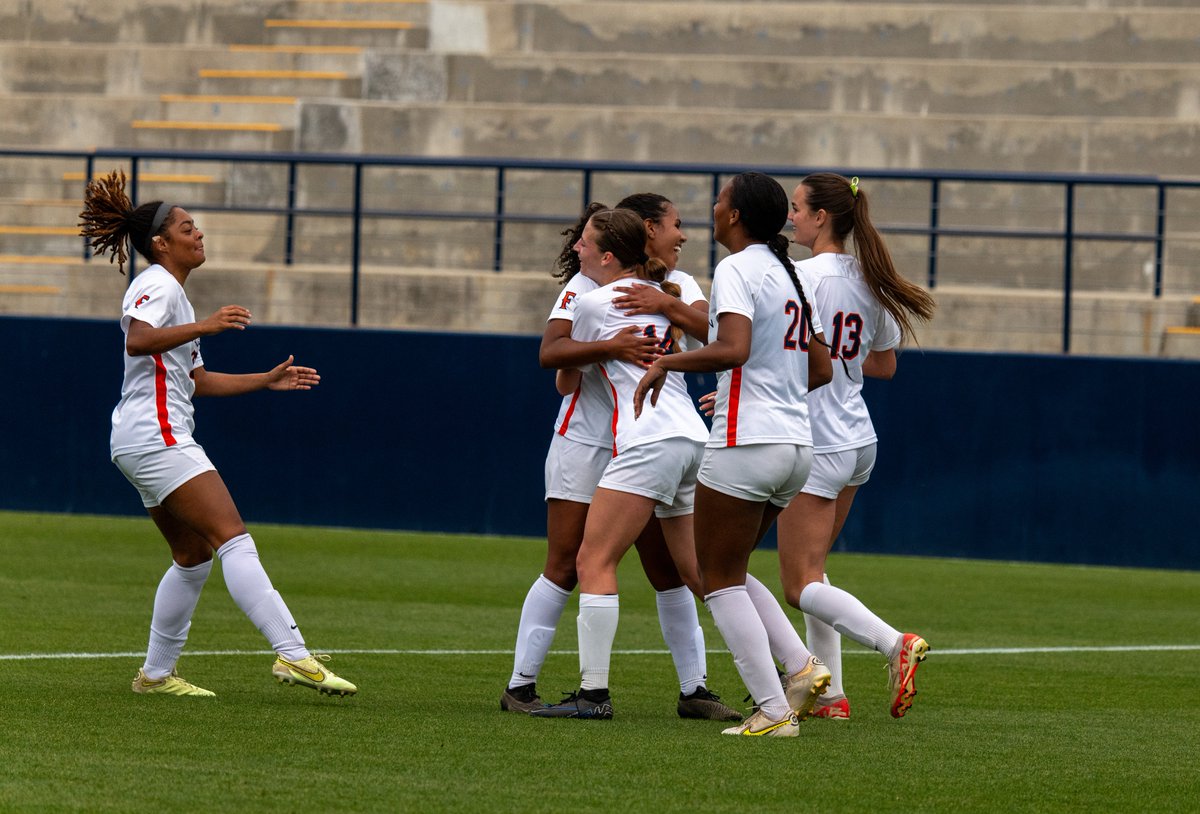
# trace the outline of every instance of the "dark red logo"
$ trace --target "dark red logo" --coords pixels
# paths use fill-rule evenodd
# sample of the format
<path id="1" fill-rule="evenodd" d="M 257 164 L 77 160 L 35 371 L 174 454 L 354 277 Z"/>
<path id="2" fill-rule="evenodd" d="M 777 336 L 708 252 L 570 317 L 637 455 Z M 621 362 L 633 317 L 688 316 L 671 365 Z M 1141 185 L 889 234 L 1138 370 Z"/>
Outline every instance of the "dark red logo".
<path id="1" fill-rule="evenodd" d="M 566 309 L 569 305 L 576 297 L 576 293 L 572 291 L 567 291 L 561 301 L 559 308 L 562 309 Z"/>
<path id="2" fill-rule="evenodd" d="M 139 307 L 143 304 L 151 299 L 149 294 L 144 294 L 136 300 L 134 307 L 135 309 Z"/>

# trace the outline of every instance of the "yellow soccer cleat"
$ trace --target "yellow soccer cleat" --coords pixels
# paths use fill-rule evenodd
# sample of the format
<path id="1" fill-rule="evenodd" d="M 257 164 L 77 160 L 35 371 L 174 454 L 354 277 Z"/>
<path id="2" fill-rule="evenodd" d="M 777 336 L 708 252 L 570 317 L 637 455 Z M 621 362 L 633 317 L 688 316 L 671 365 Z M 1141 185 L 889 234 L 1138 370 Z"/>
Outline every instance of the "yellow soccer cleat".
<path id="1" fill-rule="evenodd" d="M 827 690 L 832 677 L 826 665 L 814 656 L 810 656 L 803 669 L 787 677 L 784 683 L 785 695 L 789 705 L 799 719 L 803 720 L 811 715 L 818 698 Z"/>
<path id="2" fill-rule="evenodd" d="M 278 656 L 272 667 L 272 673 L 278 682 L 291 685 L 306 686 L 324 694 L 341 696 L 354 695 L 357 691 L 357 687 L 324 667 L 322 663 L 330 660 L 330 656 L 325 654 L 312 654 L 306 658 L 293 662 Z"/>
<path id="3" fill-rule="evenodd" d="M 161 679 L 149 679 L 140 668 L 132 684 L 132 691 L 139 694 L 159 694 L 180 696 L 215 697 L 215 693 L 194 685 L 183 679 L 173 670 L 171 674 Z"/>
<path id="4" fill-rule="evenodd" d="M 797 737 L 799 732 L 799 720 L 794 713 L 790 713 L 783 719 L 779 721 L 771 721 L 761 710 L 756 712 L 740 724 L 723 730 L 722 734 L 731 735 L 766 737 Z"/>

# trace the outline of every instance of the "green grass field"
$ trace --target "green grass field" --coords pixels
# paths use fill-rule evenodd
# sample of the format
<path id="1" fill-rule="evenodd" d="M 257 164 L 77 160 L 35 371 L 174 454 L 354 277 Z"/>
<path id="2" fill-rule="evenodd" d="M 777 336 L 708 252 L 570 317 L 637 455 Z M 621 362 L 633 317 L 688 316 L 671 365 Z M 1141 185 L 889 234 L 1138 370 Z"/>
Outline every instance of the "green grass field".
<path id="1" fill-rule="evenodd" d="M 136 696 L 128 688 L 144 649 L 154 588 L 168 562 L 167 549 L 148 520 L 0 513 L 0 722 L 0 812 L 269 811 L 641 812 L 804 811 L 1195 811 L 1200 809 L 1200 573 L 850 555 L 832 557 L 830 576 L 898 627 L 922 632 L 934 649 L 918 676 L 919 696 L 905 720 L 889 718 L 882 658 L 848 643 L 843 663 L 854 716 L 849 722 L 807 721 L 797 739 L 768 740 L 721 737 L 721 724 L 678 720 L 673 709 L 678 687 L 657 626 L 653 595 L 631 556 L 623 567 L 621 621 L 613 663 L 614 721 L 536 720 L 499 712 L 521 602 L 543 559 L 541 541 L 253 525 L 265 565 L 314 649 L 334 652 L 333 668 L 360 685 L 357 697 L 337 700 L 272 682 L 264 641 L 228 598 L 217 566 L 200 603 L 180 672 L 219 695 L 215 700 Z M 543 697 L 555 699 L 578 683 L 573 599 L 539 683 Z M 707 612 L 700 609 L 709 644 L 709 686 L 738 703 L 745 691 Z M 777 587 L 774 552 L 763 551 L 752 562 L 755 574 Z"/>

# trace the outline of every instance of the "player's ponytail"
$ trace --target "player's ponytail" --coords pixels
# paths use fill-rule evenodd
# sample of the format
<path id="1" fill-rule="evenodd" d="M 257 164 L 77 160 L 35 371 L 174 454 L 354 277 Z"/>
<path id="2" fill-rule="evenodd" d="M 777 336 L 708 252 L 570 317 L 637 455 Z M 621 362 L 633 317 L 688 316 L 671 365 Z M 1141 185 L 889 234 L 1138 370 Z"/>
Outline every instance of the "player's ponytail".
<path id="1" fill-rule="evenodd" d="M 149 240 L 169 225 L 172 207 L 160 201 L 153 201 L 134 208 L 126 192 L 126 177 L 123 171 L 115 170 L 105 176 L 91 180 L 86 187 L 83 210 L 80 214 L 80 234 L 86 240 L 97 255 L 110 254 L 110 262 L 117 262 L 119 272 L 124 274 L 123 268 L 129 257 L 128 243 L 148 261 L 154 262 Z"/>
<path id="2" fill-rule="evenodd" d="M 824 209 L 829 215 L 834 235 L 843 245 L 852 233 L 856 253 L 866 282 L 874 297 L 899 324 L 905 337 L 914 335 L 911 316 L 926 322 L 933 317 L 936 302 L 926 290 L 902 277 L 898 272 L 885 242 L 871 220 L 869 209 L 869 197 L 856 178 L 850 179 L 835 173 L 816 173 L 806 177 L 800 182 L 806 191 L 807 206 L 814 212 Z"/>

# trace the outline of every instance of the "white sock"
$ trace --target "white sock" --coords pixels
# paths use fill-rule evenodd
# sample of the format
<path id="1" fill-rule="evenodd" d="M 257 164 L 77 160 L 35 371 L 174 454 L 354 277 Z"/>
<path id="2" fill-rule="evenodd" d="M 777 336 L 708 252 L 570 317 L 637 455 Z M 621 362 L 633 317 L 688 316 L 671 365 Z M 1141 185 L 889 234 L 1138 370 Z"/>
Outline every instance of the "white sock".
<path id="1" fill-rule="evenodd" d="M 751 575 L 747 573 L 746 589 L 768 635 L 772 656 L 781 664 L 789 676 L 804 669 L 811 654 L 777 599 L 764 584 Z"/>
<path id="2" fill-rule="evenodd" d="M 834 698 L 845 696 L 842 680 L 841 636 L 832 626 L 810 614 L 804 613 L 806 625 L 806 642 L 813 654 L 825 664 L 831 673 L 831 681 L 823 698 Z M 830 585 L 827 575 L 824 575 L 824 584 Z"/>
<path id="3" fill-rule="evenodd" d="M 902 634 L 890 626 L 873 613 L 854 596 L 835 586 L 815 582 L 806 585 L 801 594 L 799 603 L 801 610 L 831 625 L 837 632 L 885 655 L 889 655 Z"/>
<path id="4" fill-rule="evenodd" d="M 160 581 L 156 592 L 150 630 L 149 642 L 146 659 L 142 669 L 145 676 L 151 679 L 161 679 L 170 674 L 174 668 L 187 639 L 192 617 L 204 585 L 212 568 L 212 560 L 200 565 L 185 568 L 173 562 Z"/>
<path id="5" fill-rule="evenodd" d="M 784 695 L 770 650 L 768 634 L 745 586 L 732 586 L 705 596 L 705 601 L 726 644 L 733 656 L 736 667 L 747 689 L 764 714 L 772 720 L 781 720 L 791 712 Z"/>
<path id="6" fill-rule="evenodd" d="M 619 595 L 600 595 L 581 593 L 579 615 L 577 621 L 581 679 L 581 690 L 608 689 L 611 653 L 619 616 Z"/>
<path id="7" fill-rule="evenodd" d="M 540 574 L 528 592 L 523 605 L 516 640 L 513 671 L 508 687 L 512 688 L 536 682 L 555 635 L 558 622 L 570 596 L 567 592 Z"/>
<path id="8" fill-rule="evenodd" d="M 286 659 L 294 661 L 306 658 L 309 654 L 301 634 L 289 610 L 262 567 L 256 547 L 251 536 L 247 533 L 231 539 L 217 549 L 227 587 L 234 601 L 266 638 L 274 650 Z"/>
<path id="9" fill-rule="evenodd" d="M 703 631 L 700 625 L 694 597 L 687 585 L 674 589 L 657 592 L 656 599 L 659 620 L 664 640 L 671 653 L 680 683 L 682 695 L 690 695 L 698 688 L 706 684 L 706 658 Z"/>

